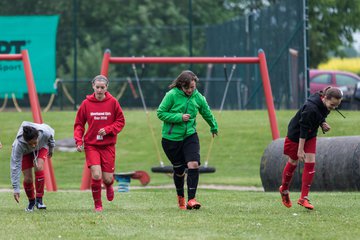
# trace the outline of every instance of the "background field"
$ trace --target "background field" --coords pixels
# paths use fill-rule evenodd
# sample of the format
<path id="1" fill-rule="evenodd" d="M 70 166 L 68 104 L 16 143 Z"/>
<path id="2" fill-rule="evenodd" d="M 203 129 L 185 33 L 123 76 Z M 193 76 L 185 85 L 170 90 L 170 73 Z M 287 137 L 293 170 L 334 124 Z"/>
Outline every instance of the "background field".
<path id="1" fill-rule="evenodd" d="M 219 124 L 219 136 L 215 140 L 209 161 L 209 165 L 216 167 L 217 172 L 213 174 L 205 174 L 201 176 L 201 183 L 250 186 L 262 186 L 259 173 L 261 157 L 265 149 L 272 140 L 267 111 L 222 111 L 221 116 L 215 111 Z M 146 120 L 146 114 L 142 111 L 125 109 L 126 125 L 123 131 L 119 134 L 117 146 L 117 156 L 116 171 L 120 172 L 136 170 L 145 170 L 151 174 L 151 185 L 170 184 L 171 180 L 168 176 L 161 174 L 155 174 L 150 171 L 151 167 L 159 165 L 155 147 Z M 5 112 L 0 114 L 0 122 L 2 123 L 0 139 L 4 146 L 1 152 L 2 159 L 0 163 L 0 188 L 7 188 L 11 187 L 9 173 L 9 161 L 11 146 L 22 120 L 32 121 L 32 113 L 25 113 Z M 84 161 L 84 154 L 76 152 L 72 153 L 54 152 L 53 163 L 58 186 L 59 189 L 79 189 Z M 56 131 L 55 136 L 57 140 L 72 137 L 75 112 L 48 112 L 43 115 L 43 121 L 51 125 Z M 334 136 L 355 135 L 359 133 L 353 128 L 358 124 L 360 117 L 357 112 L 343 112 L 348 117 L 344 120 L 338 113 L 334 112 L 327 119 L 333 129 L 325 136 Z M 201 156 L 204 163 L 211 138 L 209 128 L 201 117 L 198 120 L 198 130 L 201 143 Z M 277 120 L 280 131 L 280 136 L 285 137 L 287 124 L 295 111 L 277 111 Z M 161 122 L 157 118 L 153 110 L 150 117 L 158 143 L 160 143 Z M 161 158 L 168 165 L 168 161 L 159 144 Z"/>
<path id="2" fill-rule="evenodd" d="M 1 141 L 5 147 L 1 150 L 0 173 L 1 226 L 0 235 L 10 239 L 60 239 L 120 239 L 182 239 L 190 236 L 195 239 L 348 239 L 355 239 L 360 233 L 358 216 L 360 212 L 359 192 L 345 193 L 334 192 L 326 193 L 310 193 L 317 210 L 310 212 L 298 206 L 288 209 L 281 205 L 280 198 L 277 193 L 199 189 L 198 200 L 204 204 L 200 211 L 181 211 L 177 209 L 174 189 L 133 189 L 128 193 L 117 193 L 114 203 L 104 202 L 104 212 L 100 214 L 93 213 L 91 195 L 89 191 L 79 192 L 84 158 L 84 153 L 68 153 L 56 152 L 52 159 L 59 192 L 46 192 L 45 199 L 49 209 L 45 212 L 36 211 L 32 214 L 26 214 L 23 210 L 26 204 L 26 197 L 22 192 L 20 204 L 15 204 L 10 190 L 9 163 L 11 145 L 21 121 L 33 119 L 31 113 L 4 112 L 0 114 L 1 130 Z M 259 172 L 260 160 L 264 150 L 271 141 L 271 134 L 266 111 L 223 111 L 220 117 L 215 110 L 219 123 L 219 136 L 215 141 L 209 164 L 217 169 L 217 173 L 200 175 L 200 184 L 251 186 L 262 187 Z M 143 111 L 124 109 L 127 122 L 124 131 L 119 135 L 117 147 L 117 171 L 145 170 L 150 173 L 151 179 L 149 186 L 155 186 L 172 184 L 172 179 L 165 175 L 151 173 L 150 168 L 159 165 L 156 153 L 146 121 L 146 117 Z M 333 129 L 325 136 L 357 135 L 356 127 L 360 119 L 358 112 L 343 111 L 347 118 L 343 118 L 335 112 L 329 115 L 328 121 Z M 50 112 L 43 115 L 43 120 L 56 129 L 56 139 L 71 138 L 75 112 Z M 198 129 L 201 141 L 201 154 L 204 161 L 210 142 L 209 128 L 201 118 L 198 118 Z M 281 137 L 285 137 L 287 124 L 295 111 L 277 111 L 277 117 Z M 161 124 L 154 112 L 150 112 L 151 121 L 159 142 Z M 292 192 L 292 200 L 296 200 L 299 194 Z M 163 161 L 167 164 L 167 159 L 160 148 Z M 140 184 L 136 181 L 131 181 L 132 187 Z"/>

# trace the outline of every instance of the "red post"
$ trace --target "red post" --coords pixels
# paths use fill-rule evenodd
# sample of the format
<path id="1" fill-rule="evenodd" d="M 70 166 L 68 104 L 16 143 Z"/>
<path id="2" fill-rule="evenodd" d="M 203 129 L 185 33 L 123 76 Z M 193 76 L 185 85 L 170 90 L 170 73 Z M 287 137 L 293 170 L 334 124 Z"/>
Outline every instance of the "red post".
<path id="1" fill-rule="evenodd" d="M 108 75 L 109 61 L 111 54 L 110 50 L 108 49 L 107 49 L 104 54 L 101 68 L 101 75 L 107 76 Z"/>
<path id="2" fill-rule="evenodd" d="M 260 71 L 262 78 L 263 85 L 266 101 L 268 112 L 269 119 L 272 133 L 272 136 L 273 140 L 277 139 L 280 137 L 276 119 L 275 109 L 274 107 L 273 98 L 270 81 L 269 77 L 268 72 L 267 64 L 264 51 L 263 50 L 259 50 L 258 54 L 259 58 Z"/>
<path id="3" fill-rule="evenodd" d="M 80 190 L 85 190 L 90 189 L 91 183 L 91 172 L 89 168 L 87 166 L 86 161 L 84 164 L 82 176 L 82 182 L 80 188 Z"/>
<path id="4" fill-rule="evenodd" d="M 34 122 L 39 123 L 43 123 L 42 119 L 41 112 L 36 89 L 34 82 L 33 72 L 32 71 L 29 57 L 28 52 L 27 50 L 22 50 L 23 64 L 26 78 L 26 82 L 28 87 L 28 91 L 31 108 L 33 116 Z"/>
<path id="5" fill-rule="evenodd" d="M 34 81 L 33 73 L 31 67 L 29 56 L 27 50 L 22 50 L 21 52 L 24 68 L 28 90 L 29 98 L 32 111 L 33 117 L 35 123 L 43 123 L 41 113 L 41 111 L 35 84 Z M 57 187 L 53 169 L 52 167 L 52 163 L 51 158 L 49 158 L 44 162 L 45 184 L 47 191 L 57 191 Z"/>

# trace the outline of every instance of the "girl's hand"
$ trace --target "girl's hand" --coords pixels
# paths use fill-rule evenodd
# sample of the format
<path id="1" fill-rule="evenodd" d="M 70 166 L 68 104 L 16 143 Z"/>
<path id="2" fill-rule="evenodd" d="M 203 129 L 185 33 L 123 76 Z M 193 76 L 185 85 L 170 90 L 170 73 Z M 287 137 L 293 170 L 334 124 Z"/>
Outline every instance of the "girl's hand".
<path id="1" fill-rule="evenodd" d="M 104 128 L 101 128 L 98 132 L 99 135 L 101 136 L 105 136 L 106 134 L 106 132 Z"/>
<path id="2" fill-rule="evenodd" d="M 82 152 L 83 148 L 83 146 L 81 145 L 77 145 L 77 150 L 78 152 Z"/>
<path id="3" fill-rule="evenodd" d="M 14 193 L 13 195 L 16 202 L 19 203 L 20 195 L 20 193 Z"/>
<path id="4" fill-rule="evenodd" d="M 306 155 L 304 151 L 305 150 L 298 150 L 297 154 L 299 161 L 305 162 Z"/>
<path id="5" fill-rule="evenodd" d="M 189 121 L 190 118 L 190 114 L 183 114 L 182 116 L 182 120 L 185 122 Z"/>
<path id="6" fill-rule="evenodd" d="M 329 124 L 325 122 L 324 121 L 321 125 L 321 129 L 322 127 L 323 132 L 327 132 L 330 131 L 331 128 Z"/>

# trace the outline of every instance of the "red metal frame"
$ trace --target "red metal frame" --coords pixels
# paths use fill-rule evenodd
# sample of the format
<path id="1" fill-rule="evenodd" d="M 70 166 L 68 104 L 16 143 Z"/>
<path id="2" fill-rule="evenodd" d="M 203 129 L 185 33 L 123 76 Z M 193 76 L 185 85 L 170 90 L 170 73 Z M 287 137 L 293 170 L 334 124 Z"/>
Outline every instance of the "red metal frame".
<path id="1" fill-rule="evenodd" d="M 106 50 L 104 54 L 101 69 L 101 74 L 108 77 L 109 64 L 142 64 L 147 63 L 156 64 L 170 64 L 193 63 L 202 64 L 200 63 L 226 64 L 224 63 L 235 64 L 259 64 L 263 85 L 266 101 L 268 113 L 272 135 L 273 140 L 278 139 L 280 137 L 278 128 L 277 123 L 271 87 L 268 71 L 266 59 L 264 51 L 260 49 L 258 52 L 258 57 L 111 57 L 111 53 L 110 50 Z M 85 163 L 83 171 L 83 175 L 81 187 L 80 186 L 81 190 L 89 189 L 91 180 L 90 176 L 90 172 Z"/>
<path id="2" fill-rule="evenodd" d="M 101 70 L 101 74 L 107 76 L 110 63 L 115 64 L 140 64 L 147 63 L 170 64 L 193 63 L 207 63 L 222 64 L 226 63 L 233 64 L 259 64 L 264 90 L 268 112 L 271 128 L 273 140 L 279 138 L 279 132 L 276 120 L 276 117 L 272 93 L 268 71 L 266 59 L 264 51 L 260 49 L 258 53 L 258 57 L 111 57 L 111 53 L 110 50 L 106 50 L 103 57 L 102 65 Z"/>
<path id="3" fill-rule="evenodd" d="M 33 119 L 35 123 L 43 123 L 40 106 L 37 93 L 30 61 L 29 55 L 27 50 L 22 50 L 20 54 L 0 54 L 0 60 L 19 60 L 23 62 L 25 74 L 29 97 L 30 103 Z M 51 158 L 48 158 L 44 163 L 45 182 L 45 186 L 48 191 L 57 191 L 57 186 L 53 168 Z"/>

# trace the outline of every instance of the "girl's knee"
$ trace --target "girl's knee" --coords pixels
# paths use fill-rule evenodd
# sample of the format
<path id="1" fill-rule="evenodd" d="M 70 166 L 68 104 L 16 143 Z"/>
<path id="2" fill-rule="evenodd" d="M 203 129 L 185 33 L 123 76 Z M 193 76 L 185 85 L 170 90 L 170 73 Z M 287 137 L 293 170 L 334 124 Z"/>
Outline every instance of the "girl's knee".
<path id="1" fill-rule="evenodd" d="M 196 161 L 190 161 L 190 163 L 189 161 L 187 165 L 189 169 L 194 169 L 199 168 L 199 163 Z"/>
<path id="2" fill-rule="evenodd" d="M 28 184 L 33 183 L 33 179 L 31 175 L 31 177 L 27 176 L 25 177 L 24 175 L 24 180 L 23 178 L 24 183 Z"/>

